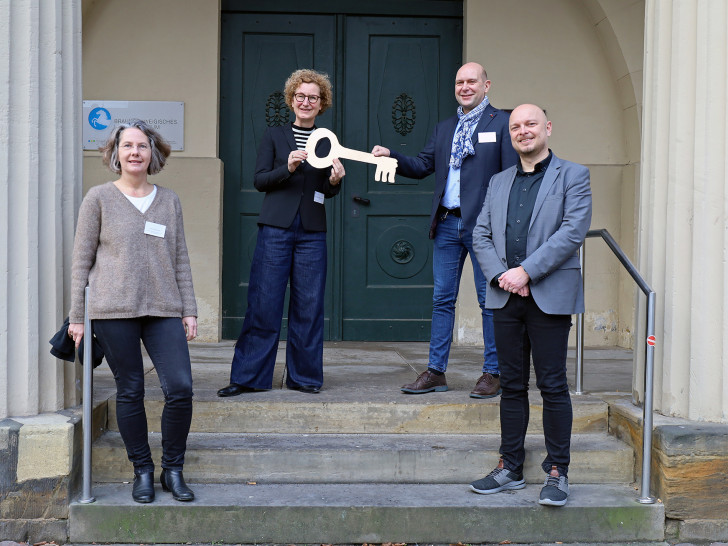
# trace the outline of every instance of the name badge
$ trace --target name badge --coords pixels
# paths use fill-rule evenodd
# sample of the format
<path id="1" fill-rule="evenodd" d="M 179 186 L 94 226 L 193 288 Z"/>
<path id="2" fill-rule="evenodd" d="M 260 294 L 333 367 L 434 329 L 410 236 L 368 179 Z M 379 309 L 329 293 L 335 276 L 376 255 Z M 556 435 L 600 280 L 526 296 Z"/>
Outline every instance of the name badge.
<path id="1" fill-rule="evenodd" d="M 323 204 L 325 200 L 325 197 L 323 193 L 316 191 L 315 190 L 314 196 L 314 200 L 316 203 Z"/>
<path id="2" fill-rule="evenodd" d="M 495 143 L 496 141 L 496 133 L 494 132 L 482 132 L 478 133 L 478 142 L 481 143 Z"/>
<path id="3" fill-rule="evenodd" d="M 164 225 L 151 222 L 147 221 L 145 224 L 144 234 L 151 235 L 157 237 L 164 238 L 166 230 L 166 226 Z"/>

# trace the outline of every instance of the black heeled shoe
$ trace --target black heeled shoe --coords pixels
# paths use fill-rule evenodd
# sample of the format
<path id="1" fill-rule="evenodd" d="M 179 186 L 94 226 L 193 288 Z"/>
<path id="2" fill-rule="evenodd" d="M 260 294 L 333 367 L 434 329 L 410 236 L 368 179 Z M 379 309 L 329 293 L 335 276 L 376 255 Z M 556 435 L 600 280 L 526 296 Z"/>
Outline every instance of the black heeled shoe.
<path id="1" fill-rule="evenodd" d="M 320 387 L 310 386 L 298 385 L 290 386 L 290 385 L 286 387 L 290 390 L 293 390 L 305 393 L 316 394 L 320 392 Z"/>
<path id="2" fill-rule="evenodd" d="M 186 484 L 181 470 L 171 470 L 163 469 L 160 476 L 160 480 L 163 491 L 172 493 L 173 498 L 178 501 L 186 502 L 193 501 L 195 497 L 194 493 Z"/>
<path id="3" fill-rule="evenodd" d="M 138 503 L 149 503 L 153 502 L 155 498 L 154 481 L 154 473 L 150 471 L 148 472 L 140 473 L 135 475 L 132 492 L 133 500 Z"/>
<path id="4" fill-rule="evenodd" d="M 217 391 L 217 396 L 222 397 L 227 397 L 236 396 L 240 394 L 245 393 L 255 392 L 255 389 L 234 383 L 232 383 L 227 386 L 222 388 Z"/>

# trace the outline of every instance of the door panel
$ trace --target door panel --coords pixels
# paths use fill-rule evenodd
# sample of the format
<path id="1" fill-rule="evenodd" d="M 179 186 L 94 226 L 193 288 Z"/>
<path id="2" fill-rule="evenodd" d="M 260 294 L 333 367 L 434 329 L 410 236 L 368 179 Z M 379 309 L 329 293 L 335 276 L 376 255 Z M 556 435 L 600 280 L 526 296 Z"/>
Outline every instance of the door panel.
<path id="1" fill-rule="evenodd" d="M 429 239 L 429 214 L 434 184 L 433 175 L 419 181 L 397 176 L 395 184 L 375 182 L 375 166 L 346 161 L 347 174 L 343 188 L 343 335 L 344 339 L 393 340 L 430 340 L 432 283 L 432 245 Z M 349 17 L 346 22 L 345 40 L 347 57 L 357 61 L 344 64 L 345 100 L 343 114 L 343 144 L 348 147 L 369 151 L 377 143 L 410 155 L 415 155 L 424 147 L 437 120 L 452 115 L 455 105 L 453 94 L 454 74 L 460 60 L 461 21 L 452 19 Z"/>
<path id="2" fill-rule="evenodd" d="M 251 262 L 257 237 L 257 219 L 264 195 L 253 187 L 253 176 L 258 146 L 267 127 L 293 122 L 294 115 L 286 105 L 282 93 L 285 80 L 297 68 L 311 67 L 332 74 L 334 70 L 335 16 L 256 14 L 225 14 L 222 21 L 221 68 L 220 154 L 225 166 L 223 256 L 223 338 L 236 338 L 239 334 L 247 305 L 247 290 Z M 327 284 L 325 335 L 328 340 L 333 306 L 330 284 Z M 317 119 L 320 126 L 331 127 L 333 114 L 330 110 Z M 285 337 L 287 322 L 284 317 L 282 336 Z M 331 204 L 327 204 L 331 231 Z"/>

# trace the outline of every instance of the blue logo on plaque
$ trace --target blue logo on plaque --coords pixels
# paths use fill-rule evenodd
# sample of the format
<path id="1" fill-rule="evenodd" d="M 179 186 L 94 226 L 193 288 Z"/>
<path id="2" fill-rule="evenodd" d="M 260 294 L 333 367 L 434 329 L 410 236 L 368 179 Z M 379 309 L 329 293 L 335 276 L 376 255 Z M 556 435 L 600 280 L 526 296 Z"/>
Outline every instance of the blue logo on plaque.
<path id="1" fill-rule="evenodd" d="M 106 109 L 102 107 L 97 107 L 92 109 L 89 115 L 88 119 L 89 123 L 93 128 L 97 130 L 101 130 L 105 129 L 110 125 L 111 121 L 111 116 L 110 112 Z"/>

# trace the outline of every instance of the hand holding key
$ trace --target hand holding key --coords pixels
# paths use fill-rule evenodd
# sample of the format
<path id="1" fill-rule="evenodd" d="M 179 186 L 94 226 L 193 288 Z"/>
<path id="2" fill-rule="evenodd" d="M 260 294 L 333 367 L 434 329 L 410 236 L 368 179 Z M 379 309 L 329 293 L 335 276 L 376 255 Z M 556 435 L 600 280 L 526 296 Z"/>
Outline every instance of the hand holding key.
<path id="1" fill-rule="evenodd" d="M 306 145 L 307 159 L 310 165 L 316 168 L 325 168 L 332 165 L 334 158 L 340 158 L 349 159 L 362 162 L 375 164 L 377 167 L 375 174 L 375 181 L 385 181 L 393 184 L 397 165 L 397 160 L 390 157 L 377 157 L 372 154 L 356 150 L 346 148 L 340 145 L 336 136 L 332 131 L 324 128 L 318 128 L 309 137 Z M 318 157 L 315 152 L 316 146 L 319 140 L 325 138 L 329 138 L 331 145 L 330 153 L 325 157 Z"/>

